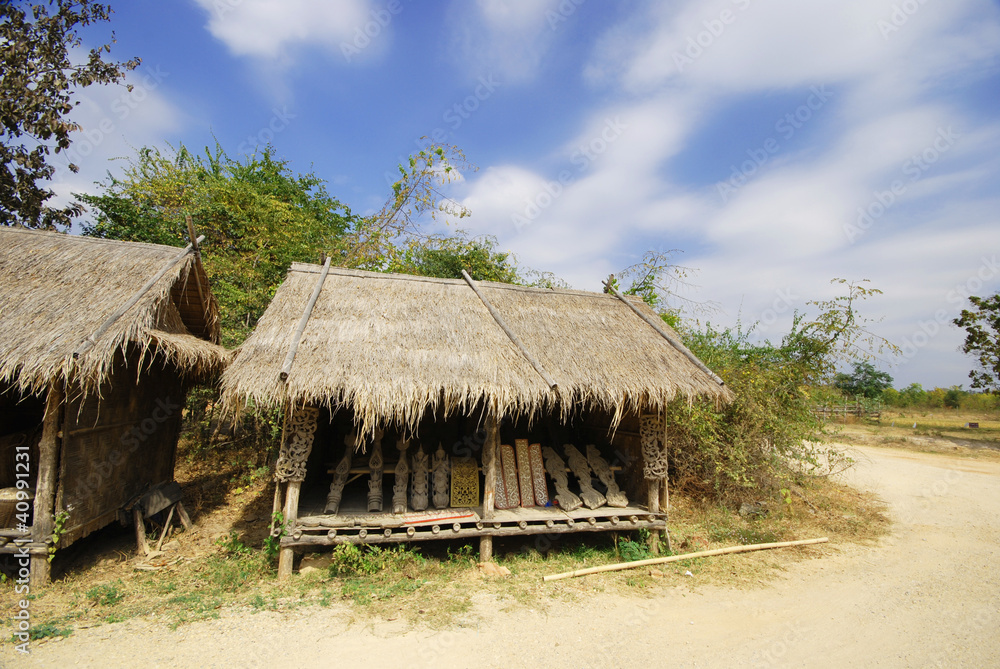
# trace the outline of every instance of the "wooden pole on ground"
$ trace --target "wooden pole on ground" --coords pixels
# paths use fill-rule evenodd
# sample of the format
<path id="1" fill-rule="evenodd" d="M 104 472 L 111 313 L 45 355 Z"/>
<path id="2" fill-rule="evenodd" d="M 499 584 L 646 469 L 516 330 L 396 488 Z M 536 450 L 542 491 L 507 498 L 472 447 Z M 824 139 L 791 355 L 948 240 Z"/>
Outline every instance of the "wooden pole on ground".
<path id="1" fill-rule="evenodd" d="M 65 397 L 63 382 L 54 379 L 49 388 L 43 422 L 43 430 L 39 448 L 39 458 L 33 511 L 32 540 L 37 543 L 50 543 L 54 527 L 54 507 L 56 490 L 59 448 L 60 418 Z M 50 580 L 50 565 L 47 555 L 32 555 L 30 559 L 30 587 L 46 585 Z"/>
<path id="2" fill-rule="evenodd" d="M 599 566 L 551 575 L 542 578 L 545 582 L 599 573 L 629 569 L 684 560 L 720 555 L 816 544 L 829 542 L 827 537 L 814 539 L 729 547 L 686 554 Z"/>
<path id="3" fill-rule="evenodd" d="M 485 480 L 484 484 L 483 515 L 483 520 L 491 520 L 494 514 L 497 470 L 496 460 L 497 453 L 498 429 L 496 420 L 492 416 L 488 419 L 487 432 L 483 453 L 483 468 Z M 493 536 L 484 534 L 480 539 L 480 562 L 488 562 L 492 560 L 493 554 Z"/>

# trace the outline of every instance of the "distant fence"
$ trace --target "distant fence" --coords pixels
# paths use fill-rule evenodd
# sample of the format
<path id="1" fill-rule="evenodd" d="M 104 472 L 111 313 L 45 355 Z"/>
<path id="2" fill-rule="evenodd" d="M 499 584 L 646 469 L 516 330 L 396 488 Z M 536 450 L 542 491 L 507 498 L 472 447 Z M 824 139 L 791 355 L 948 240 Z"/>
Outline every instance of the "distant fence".
<path id="1" fill-rule="evenodd" d="M 870 420 L 880 423 L 882 406 L 880 402 L 872 402 L 856 401 L 852 403 L 848 402 L 837 404 L 818 405 L 813 407 L 814 414 L 819 418 L 825 421 L 836 420 L 842 422 L 848 422 L 848 417 Z"/>

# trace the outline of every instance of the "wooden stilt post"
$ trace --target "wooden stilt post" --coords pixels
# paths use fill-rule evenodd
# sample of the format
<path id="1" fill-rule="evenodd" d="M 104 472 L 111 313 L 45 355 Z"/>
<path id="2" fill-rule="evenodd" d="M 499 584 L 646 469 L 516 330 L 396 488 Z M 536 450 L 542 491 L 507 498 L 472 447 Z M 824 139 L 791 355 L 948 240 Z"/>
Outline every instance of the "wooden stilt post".
<path id="1" fill-rule="evenodd" d="M 497 472 L 496 468 L 498 432 L 497 421 L 491 416 L 487 424 L 487 433 L 483 453 L 484 490 L 483 507 L 483 520 L 491 520 L 494 514 L 495 506 L 496 482 Z M 493 536 L 485 535 L 480 538 L 480 562 L 488 562 L 492 560 L 493 554 Z"/>
<path id="2" fill-rule="evenodd" d="M 297 514 L 301 485 L 301 481 L 293 480 L 288 482 L 285 498 L 284 515 L 286 527 L 292 527 L 297 519 Z M 293 570 L 294 552 L 293 548 L 281 548 L 279 555 L 278 578 L 283 579 L 287 578 L 291 575 Z"/>
<path id="3" fill-rule="evenodd" d="M 66 397 L 63 382 L 54 379 L 49 388 L 43 422 L 43 430 L 39 448 L 39 457 L 34 504 L 32 532 L 32 540 L 37 543 L 50 543 L 54 527 L 54 510 L 60 442 L 59 438 L 61 410 Z M 30 583 L 32 587 L 44 585 L 50 582 L 50 565 L 47 555 L 32 555 L 30 559 Z"/>
<path id="4" fill-rule="evenodd" d="M 660 489 L 660 481 L 656 479 L 651 480 L 647 480 L 648 504 L 649 511 L 654 514 L 659 513 L 660 509 L 659 495 Z M 650 531 L 648 543 L 650 552 L 655 555 L 659 555 L 660 531 L 655 529 Z"/>

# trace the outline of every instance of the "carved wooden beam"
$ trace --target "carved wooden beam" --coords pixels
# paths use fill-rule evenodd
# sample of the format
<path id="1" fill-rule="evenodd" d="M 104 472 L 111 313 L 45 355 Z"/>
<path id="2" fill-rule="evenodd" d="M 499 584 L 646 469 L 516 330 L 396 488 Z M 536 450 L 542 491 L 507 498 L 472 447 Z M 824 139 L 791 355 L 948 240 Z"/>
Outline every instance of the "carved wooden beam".
<path id="1" fill-rule="evenodd" d="M 628 501 L 627 497 L 620 489 L 615 481 L 613 473 L 608 464 L 601 455 L 598 449 L 592 444 L 586 446 L 587 455 L 587 459 L 592 469 L 598 478 L 607 488 L 606 496 L 608 505 L 612 507 L 623 508 L 628 506 Z"/>
<path id="2" fill-rule="evenodd" d="M 383 470 L 384 464 L 381 441 L 383 436 L 383 430 L 376 430 L 373 446 L 372 453 L 369 459 L 369 466 L 370 474 L 368 500 L 368 512 L 381 512 L 383 508 Z"/>
<path id="3" fill-rule="evenodd" d="M 411 499 L 411 506 L 414 511 L 422 511 L 426 509 L 429 503 L 428 476 L 429 469 L 428 462 L 428 457 L 421 444 L 412 459 L 412 480 L 410 497 Z"/>
<path id="4" fill-rule="evenodd" d="M 568 476 L 566 472 L 566 464 L 553 448 L 546 446 L 541 449 L 545 459 L 545 467 L 552 478 L 556 492 L 555 500 L 563 511 L 572 511 L 581 507 L 584 503 L 580 498 L 569 490 L 568 483 Z"/>
<path id="5" fill-rule="evenodd" d="M 334 515 L 338 513 L 340 503 L 342 499 L 343 490 L 345 486 L 350 473 L 353 454 L 357 443 L 357 434 L 349 434 L 344 437 L 345 451 L 344 456 L 335 470 L 327 498 L 324 513 Z"/>
<path id="6" fill-rule="evenodd" d="M 435 508 L 440 509 L 447 508 L 450 500 L 449 495 L 449 480 L 450 464 L 449 459 L 442 446 L 439 441 L 439 447 L 434 455 L 433 462 L 433 503 Z"/>
<path id="7" fill-rule="evenodd" d="M 573 444 L 565 444 L 564 449 L 566 453 L 570 469 L 579 482 L 581 492 L 580 496 L 587 507 L 591 509 L 596 509 L 606 503 L 606 498 L 593 488 L 590 467 L 586 458 Z"/>

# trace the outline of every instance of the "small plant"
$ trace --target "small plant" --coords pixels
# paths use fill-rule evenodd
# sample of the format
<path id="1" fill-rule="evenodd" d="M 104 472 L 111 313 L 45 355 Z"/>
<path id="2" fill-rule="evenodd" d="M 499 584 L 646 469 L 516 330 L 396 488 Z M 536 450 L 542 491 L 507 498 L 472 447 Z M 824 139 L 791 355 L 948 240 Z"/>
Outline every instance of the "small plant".
<path id="1" fill-rule="evenodd" d="M 281 539 L 286 533 L 286 528 L 282 511 L 277 511 L 272 514 L 272 519 L 271 528 L 281 528 L 277 534 L 273 533 L 266 538 L 263 545 L 264 552 L 268 559 L 272 559 L 277 556 L 280 549 L 280 543 Z"/>
<path id="2" fill-rule="evenodd" d="M 473 546 L 470 544 L 464 544 L 454 551 L 449 546 L 447 550 L 448 560 L 452 562 L 467 563 L 474 560 L 473 555 Z"/>
<path id="3" fill-rule="evenodd" d="M 652 557 L 645 543 L 626 539 L 619 541 L 617 547 L 619 555 L 623 561 L 629 562 Z"/>
<path id="4" fill-rule="evenodd" d="M 61 537 L 65 532 L 65 527 L 69 517 L 69 513 L 65 511 L 61 511 L 55 514 L 53 532 L 51 536 L 52 543 L 48 548 L 48 561 L 51 563 L 54 559 L 57 546 Z"/>
<path id="5" fill-rule="evenodd" d="M 34 640 L 49 638 L 57 638 L 55 637 L 65 638 L 69 636 L 73 633 L 73 629 L 68 627 L 65 628 L 56 626 L 54 623 L 46 623 L 33 626 L 29 629 L 29 639 Z"/>
<path id="6" fill-rule="evenodd" d="M 239 537 L 237 531 L 233 530 L 226 537 L 220 538 L 215 542 L 228 554 L 237 557 L 247 557 L 254 553 L 253 549 L 245 544 Z"/>
<path id="7" fill-rule="evenodd" d="M 104 584 L 96 586 L 87 591 L 86 596 L 93 605 L 106 606 L 113 606 L 124 600 L 125 595 L 118 587 L 122 583 L 116 584 Z"/>

